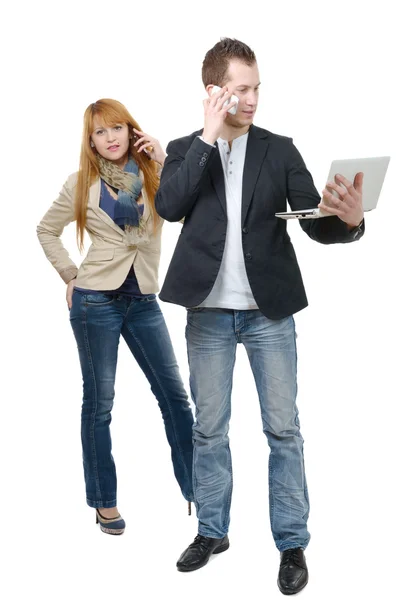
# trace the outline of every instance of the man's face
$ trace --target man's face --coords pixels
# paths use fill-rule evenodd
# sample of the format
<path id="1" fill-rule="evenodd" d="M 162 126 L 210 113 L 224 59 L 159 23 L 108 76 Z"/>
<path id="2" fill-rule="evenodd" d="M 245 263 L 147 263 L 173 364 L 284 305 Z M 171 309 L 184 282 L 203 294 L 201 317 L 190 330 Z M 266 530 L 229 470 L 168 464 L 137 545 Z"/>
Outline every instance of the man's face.
<path id="1" fill-rule="evenodd" d="M 226 123 L 233 127 L 244 127 L 252 124 L 258 104 L 259 88 L 260 83 L 257 62 L 250 66 L 238 60 L 231 60 L 227 74 L 227 81 L 223 84 L 228 87 L 229 92 L 236 95 L 239 99 L 236 115 L 227 114 Z"/>

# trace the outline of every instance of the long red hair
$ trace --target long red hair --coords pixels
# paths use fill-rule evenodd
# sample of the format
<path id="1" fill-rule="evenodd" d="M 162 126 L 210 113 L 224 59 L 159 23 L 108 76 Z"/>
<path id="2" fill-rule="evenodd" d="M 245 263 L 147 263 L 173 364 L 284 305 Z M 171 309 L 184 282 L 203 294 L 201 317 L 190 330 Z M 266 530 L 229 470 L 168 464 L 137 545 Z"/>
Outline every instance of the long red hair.
<path id="1" fill-rule="evenodd" d="M 75 197 L 75 211 L 78 247 L 82 251 L 87 214 L 87 206 L 90 187 L 99 176 L 95 149 L 90 146 L 91 136 L 94 130 L 94 116 L 98 117 L 104 126 L 109 127 L 119 124 L 127 124 L 131 132 L 133 128 L 141 131 L 140 127 L 122 103 L 112 99 L 101 99 L 89 105 L 85 111 L 79 169 Z M 132 138 L 130 145 L 129 153 L 136 162 L 144 175 L 144 186 L 150 206 L 154 227 L 158 226 L 159 218 L 155 209 L 154 198 L 159 185 L 158 168 L 154 161 L 148 159 L 144 152 L 138 153 L 134 145 L 136 139 Z"/>

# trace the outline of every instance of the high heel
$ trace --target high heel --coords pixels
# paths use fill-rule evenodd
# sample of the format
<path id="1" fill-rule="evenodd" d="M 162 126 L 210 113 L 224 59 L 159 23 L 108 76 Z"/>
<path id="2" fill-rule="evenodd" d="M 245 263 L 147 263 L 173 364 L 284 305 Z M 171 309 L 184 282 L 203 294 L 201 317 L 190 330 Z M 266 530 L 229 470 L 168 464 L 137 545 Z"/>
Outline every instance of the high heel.
<path id="1" fill-rule="evenodd" d="M 124 533 L 125 527 L 125 522 L 123 518 L 119 515 L 113 518 L 107 518 L 103 517 L 97 508 L 96 511 L 96 524 L 99 524 L 102 532 L 113 535 L 120 535 Z"/>

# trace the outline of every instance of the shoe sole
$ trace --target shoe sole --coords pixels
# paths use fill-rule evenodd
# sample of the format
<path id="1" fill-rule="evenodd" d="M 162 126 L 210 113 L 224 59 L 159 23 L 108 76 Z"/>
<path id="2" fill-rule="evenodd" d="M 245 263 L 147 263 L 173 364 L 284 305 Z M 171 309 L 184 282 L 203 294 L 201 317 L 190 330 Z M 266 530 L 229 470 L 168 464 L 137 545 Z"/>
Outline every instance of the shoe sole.
<path id="1" fill-rule="evenodd" d="M 183 572 L 189 572 L 200 569 L 201 568 L 205 566 L 208 562 L 211 555 L 210 556 L 206 562 L 197 566 L 188 568 L 183 566 L 179 567 L 180 566 L 177 567 L 178 571 Z M 229 548 L 230 544 L 229 542 L 226 544 L 222 545 L 214 550 L 211 554 L 217 554 L 221 553 L 225 551 Z"/>
<path id="2" fill-rule="evenodd" d="M 101 531 L 107 534 L 114 535 L 121 535 L 123 534 L 125 530 L 123 529 L 112 529 L 104 527 L 101 524 L 100 527 Z"/>
<path id="3" fill-rule="evenodd" d="M 278 580 L 278 587 L 280 591 L 283 595 L 293 595 L 298 593 L 304 589 L 308 583 L 308 578 L 303 585 L 298 589 L 294 591 L 284 590 L 281 588 Z"/>

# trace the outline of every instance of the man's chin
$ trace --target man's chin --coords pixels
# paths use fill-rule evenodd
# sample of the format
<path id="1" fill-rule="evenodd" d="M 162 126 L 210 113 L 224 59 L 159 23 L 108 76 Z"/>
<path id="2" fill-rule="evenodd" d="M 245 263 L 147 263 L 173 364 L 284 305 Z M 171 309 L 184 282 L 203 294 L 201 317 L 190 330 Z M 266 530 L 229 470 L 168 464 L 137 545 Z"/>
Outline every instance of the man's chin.
<path id="1" fill-rule="evenodd" d="M 248 127 L 252 124 L 254 119 L 254 115 L 250 116 L 252 117 L 245 118 L 241 117 L 241 118 L 232 119 L 232 121 L 228 123 L 233 127 L 239 128 Z"/>
<path id="2" fill-rule="evenodd" d="M 239 128 L 244 127 L 248 127 L 253 123 L 255 112 L 250 115 L 246 115 L 242 113 L 241 112 L 240 116 L 228 114 L 226 120 L 228 124 L 232 127 L 237 127 Z"/>

